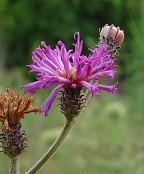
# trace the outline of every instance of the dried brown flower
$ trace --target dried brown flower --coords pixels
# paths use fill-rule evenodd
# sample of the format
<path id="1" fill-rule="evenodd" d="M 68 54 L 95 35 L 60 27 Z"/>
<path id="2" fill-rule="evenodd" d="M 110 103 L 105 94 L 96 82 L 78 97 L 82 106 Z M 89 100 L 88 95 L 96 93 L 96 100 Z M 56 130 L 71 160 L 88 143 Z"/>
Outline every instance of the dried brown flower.
<path id="1" fill-rule="evenodd" d="M 17 96 L 16 93 L 16 91 L 11 89 L 7 89 L 7 92 L 3 92 L 0 96 L 0 122 L 4 123 L 3 124 L 2 126 L 3 132 L 6 129 L 12 129 L 10 125 L 20 124 L 20 120 L 25 117 L 24 116 L 24 115 L 32 112 L 37 113 L 38 109 L 38 107 L 34 107 L 32 104 L 35 102 L 35 98 L 34 97 L 24 96 L 22 96 L 19 92 Z"/>
<path id="2" fill-rule="evenodd" d="M 7 89 L 7 92 L 4 92 L 0 94 L 0 122 L 2 122 L 2 128 L 1 126 L 2 132 L 2 134 L 0 134 L 0 141 L 2 145 L 0 147 L 2 147 L 3 152 L 9 156 L 9 157 L 13 157 L 17 156 L 23 152 L 27 146 L 26 142 L 25 142 L 27 138 L 26 137 L 25 131 L 20 128 L 22 127 L 20 121 L 24 118 L 25 114 L 31 113 L 32 112 L 37 113 L 37 112 L 39 108 L 32 105 L 35 101 L 35 97 L 23 96 L 19 93 L 20 94 L 16 95 L 16 91 L 11 89 Z"/>

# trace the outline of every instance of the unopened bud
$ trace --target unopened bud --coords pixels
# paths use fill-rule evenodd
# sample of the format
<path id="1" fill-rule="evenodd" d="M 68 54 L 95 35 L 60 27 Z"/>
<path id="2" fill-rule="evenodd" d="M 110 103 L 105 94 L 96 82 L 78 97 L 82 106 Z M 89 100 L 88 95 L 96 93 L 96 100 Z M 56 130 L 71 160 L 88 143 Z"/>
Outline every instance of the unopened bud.
<path id="1" fill-rule="evenodd" d="M 120 46 L 122 43 L 124 39 L 124 31 L 119 29 L 121 28 L 119 27 L 116 28 L 114 25 L 109 26 L 106 24 L 102 29 L 100 33 L 100 42 L 102 42 L 102 43 L 107 41 L 108 43 L 108 41 L 115 44 L 116 43 Z"/>
<path id="2" fill-rule="evenodd" d="M 100 33 L 100 39 L 99 37 L 100 43 L 100 44 L 104 44 L 108 45 L 108 50 L 110 55 L 112 59 L 116 61 L 118 56 L 119 56 L 118 50 L 121 46 L 122 43 L 124 39 L 124 33 L 122 29 L 121 31 L 119 27 L 116 28 L 114 25 L 109 26 L 106 24 L 102 29 Z"/>

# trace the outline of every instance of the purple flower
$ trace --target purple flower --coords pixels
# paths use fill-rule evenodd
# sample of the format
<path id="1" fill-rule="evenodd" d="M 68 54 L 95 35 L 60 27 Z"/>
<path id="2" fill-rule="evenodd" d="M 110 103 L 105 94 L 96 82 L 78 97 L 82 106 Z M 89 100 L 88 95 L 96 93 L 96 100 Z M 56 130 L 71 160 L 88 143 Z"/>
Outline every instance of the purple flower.
<path id="1" fill-rule="evenodd" d="M 115 85 L 111 86 L 106 85 L 97 83 L 104 77 L 108 77 L 112 80 L 117 72 L 118 71 L 112 70 L 117 67 L 114 60 L 113 61 L 108 53 L 108 46 L 105 44 L 99 44 L 95 49 L 90 49 L 91 53 L 88 57 L 81 55 L 83 43 L 80 39 L 80 33 L 78 32 L 74 35 L 74 39 L 76 39 L 76 44 L 74 44 L 75 49 L 67 51 L 66 47 L 60 40 L 54 50 L 49 46 L 47 46 L 45 42 L 41 42 L 42 48 L 38 47 L 33 53 L 32 59 L 34 63 L 27 66 L 31 68 L 31 72 L 37 72 L 36 79 L 38 80 L 21 87 L 26 89 L 24 93 L 35 93 L 37 89 L 48 88 L 55 84 L 58 85 L 52 92 L 50 96 L 46 100 L 41 107 L 39 111 L 41 112 L 45 111 L 46 116 L 47 115 L 58 93 L 61 88 L 72 88 L 75 90 L 84 87 L 86 88 L 93 94 L 101 95 L 100 94 L 99 90 L 105 90 L 109 92 L 114 93 L 117 88 L 115 88 Z"/>

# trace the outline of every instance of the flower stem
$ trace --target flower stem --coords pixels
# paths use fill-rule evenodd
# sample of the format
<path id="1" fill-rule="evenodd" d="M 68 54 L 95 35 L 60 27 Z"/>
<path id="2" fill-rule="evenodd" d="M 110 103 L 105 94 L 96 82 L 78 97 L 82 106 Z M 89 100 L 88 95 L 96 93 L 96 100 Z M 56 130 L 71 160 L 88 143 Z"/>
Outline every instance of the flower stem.
<path id="1" fill-rule="evenodd" d="M 76 123 L 76 117 L 73 117 L 73 118 L 69 120 L 67 119 L 64 126 L 62 131 L 60 135 L 59 136 L 48 150 L 39 161 L 37 161 L 35 165 L 28 171 L 27 170 L 26 174 L 34 174 L 49 160 L 55 153 L 63 142 L 66 137 L 70 131 Z"/>
<path id="2" fill-rule="evenodd" d="M 19 162 L 18 157 L 15 157 L 11 158 L 11 163 L 10 174 L 20 174 L 19 171 Z"/>

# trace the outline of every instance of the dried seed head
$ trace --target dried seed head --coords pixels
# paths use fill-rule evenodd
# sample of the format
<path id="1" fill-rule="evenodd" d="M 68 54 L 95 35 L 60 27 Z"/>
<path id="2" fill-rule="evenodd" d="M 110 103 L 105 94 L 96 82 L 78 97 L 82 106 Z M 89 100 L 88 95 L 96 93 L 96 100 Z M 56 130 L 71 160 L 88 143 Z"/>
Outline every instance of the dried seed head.
<path id="1" fill-rule="evenodd" d="M 22 130 L 21 129 L 21 124 L 20 122 L 23 117 L 24 119 L 25 114 L 27 114 L 31 112 L 37 113 L 37 112 L 39 108 L 32 105 L 35 101 L 35 98 L 26 96 L 24 97 L 19 93 L 20 94 L 16 95 L 16 91 L 11 89 L 7 89 L 7 92 L 5 92 L 1 93 L 0 98 L 0 122 L 2 122 L 1 131 L 2 129 L 2 134 L 0 134 L 0 141 L 2 145 L 0 146 L 5 154 L 6 154 L 10 157 L 14 157 L 22 153 L 27 146 L 25 142 L 26 138 L 26 135 L 24 131 Z"/>
<path id="2" fill-rule="evenodd" d="M 99 37 L 100 43 L 108 44 L 106 45 L 108 45 L 109 53 L 112 59 L 116 60 L 119 55 L 118 50 L 118 48 L 120 48 L 122 43 L 124 39 L 124 32 L 122 29 L 121 31 L 119 27 L 116 28 L 114 25 L 109 26 L 106 24 L 102 29 L 100 33 L 100 39 Z"/>
<path id="3" fill-rule="evenodd" d="M 0 98 L 0 122 L 2 122 L 3 123 L 2 128 L 3 131 L 7 129 L 14 129 L 9 126 L 12 125 L 19 125 L 22 118 L 24 118 L 25 114 L 27 114 L 31 112 L 37 113 L 39 108 L 37 107 L 35 107 L 31 104 L 35 102 L 35 97 L 23 96 L 19 93 L 20 94 L 16 95 L 16 91 L 11 89 L 7 89 L 7 92 L 5 92 L 1 93 Z"/>
<path id="4" fill-rule="evenodd" d="M 64 88 L 64 89 L 60 91 L 61 96 L 62 95 L 60 99 L 59 97 L 60 104 L 59 104 L 61 111 L 66 117 L 68 119 L 72 119 L 70 118 L 75 117 L 79 115 L 82 111 L 85 106 L 86 102 L 85 94 L 83 92 L 82 88 L 77 89 L 69 88 Z"/>

